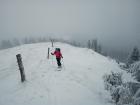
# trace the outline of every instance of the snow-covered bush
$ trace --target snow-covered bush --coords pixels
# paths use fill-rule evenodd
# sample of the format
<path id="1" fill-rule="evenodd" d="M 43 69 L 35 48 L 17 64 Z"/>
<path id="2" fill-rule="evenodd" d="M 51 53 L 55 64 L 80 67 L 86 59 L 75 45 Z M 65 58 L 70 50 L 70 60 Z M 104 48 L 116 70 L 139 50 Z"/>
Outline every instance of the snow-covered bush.
<path id="1" fill-rule="evenodd" d="M 133 101 L 131 92 L 128 87 L 127 87 L 123 85 L 115 87 L 110 91 L 111 95 L 111 96 L 115 103 L 119 104 L 117 105 L 122 105 L 132 103 Z"/>
<path id="2" fill-rule="evenodd" d="M 112 101 L 113 99 L 116 104 L 117 102 L 117 105 L 134 105 L 134 103 L 134 99 L 135 101 L 135 103 L 137 103 L 140 101 L 136 100 L 136 99 L 140 97 L 140 84 L 138 83 L 128 82 L 124 83 L 122 80 L 122 73 L 116 73 L 112 72 L 109 74 L 105 74 L 103 78 L 104 78 L 105 88 L 107 90 L 110 92 L 112 99 Z M 139 103 L 138 105 L 139 105 L 140 105 Z M 138 104 L 136 104 L 135 105 L 136 105 Z"/>
<path id="3" fill-rule="evenodd" d="M 112 90 L 110 91 L 112 99 L 116 102 L 114 103 L 118 103 L 119 101 L 120 96 L 119 93 L 119 87 L 118 89 L 119 85 L 118 87 L 114 88 L 116 87 L 112 88 Z"/>
<path id="4" fill-rule="evenodd" d="M 134 104 L 132 105 L 140 105 L 140 96 L 138 99 L 137 97 L 134 101 Z"/>
<path id="5" fill-rule="evenodd" d="M 132 63 L 130 67 L 127 71 L 130 73 L 132 73 L 132 75 L 139 83 L 140 81 L 140 61 L 138 62 L 137 62 L 133 64 Z"/>
<path id="6" fill-rule="evenodd" d="M 133 64 L 129 65 L 129 68 L 125 68 L 122 66 L 125 71 L 132 74 L 132 78 L 133 76 L 136 81 L 130 82 L 123 82 L 122 77 L 123 74 L 121 73 L 116 73 L 112 72 L 109 74 L 105 74 L 104 77 L 105 89 L 109 91 L 113 101 L 118 105 L 140 105 L 140 82 L 139 84 L 140 80 L 140 61 L 136 61 L 138 62 L 134 62 Z"/>
<path id="7" fill-rule="evenodd" d="M 119 87 L 119 93 L 118 93 L 120 97 L 119 98 L 118 105 L 128 104 L 133 102 L 132 97 L 132 95 L 129 89 L 129 87 L 123 85 Z"/>
<path id="8" fill-rule="evenodd" d="M 140 97 L 140 93 L 139 95 L 135 95 L 138 94 L 138 90 L 140 89 L 140 83 L 128 82 L 124 84 L 129 88 L 129 89 L 132 95 L 136 97 Z"/>
<path id="9" fill-rule="evenodd" d="M 111 74 L 105 74 L 103 78 L 104 78 L 105 88 L 107 90 L 108 90 L 112 91 L 113 87 L 116 87 L 122 84 L 122 74 L 121 73 L 117 73 L 111 72 Z"/>
<path id="10" fill-rule="evenodd" d="M 133 98 L 134 100 L 134 105 L 140 105 L 140 88 L 139 88 Z M 140 87 L 140 84 L 139 85 Z"/>
<path id="11" fill-rule="evenodd" d="M 121 64 L 123 63 L 119 64 L 119 67 L 123 70 L 125 70 L 129 68 L 125 65 L 127 64 Z"/>
<path id="12" fill-rule="evenodd" d="M 133 50 L 128 58 L 126 65 L 129 67 L 130 65 L 140 60 L 140 53 L 138 48 L 136 47 L 134 47 Z"/>
<path id="13" fill-rule="evenodd" d="M 120 87 L 122 84 L 122 73 L 117 73 L 111 72 L 111 74 L 105 74 L 103 77 L 105 85 L 105 89 L 109 91 L 110 91 L 112 98 L 115 102 L 115 103 L 119 102 L 120 94 L 119 93 L 120 89 L 117 87 Z"/>

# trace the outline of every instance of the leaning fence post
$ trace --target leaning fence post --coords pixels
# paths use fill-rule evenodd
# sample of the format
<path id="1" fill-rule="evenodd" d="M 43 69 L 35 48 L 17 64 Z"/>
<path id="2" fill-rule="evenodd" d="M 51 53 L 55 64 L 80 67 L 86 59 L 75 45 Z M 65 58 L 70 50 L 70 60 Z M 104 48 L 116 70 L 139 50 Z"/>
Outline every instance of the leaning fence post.
<path id="1" fill-rule="evenodd" d="M 50 48 L 48 48 L 48 54 L 47 58 L 49 59 L 49 56 Z"/>
<path id="2" fill-rule="evenodd" d="M 24 82 L 26 80 L 25 77 L 24 66 L 23 66 L 21 54 L 17 54 L 16 56 L 18 65 L 19 67 L 21 78 L 21 82 Z"/>

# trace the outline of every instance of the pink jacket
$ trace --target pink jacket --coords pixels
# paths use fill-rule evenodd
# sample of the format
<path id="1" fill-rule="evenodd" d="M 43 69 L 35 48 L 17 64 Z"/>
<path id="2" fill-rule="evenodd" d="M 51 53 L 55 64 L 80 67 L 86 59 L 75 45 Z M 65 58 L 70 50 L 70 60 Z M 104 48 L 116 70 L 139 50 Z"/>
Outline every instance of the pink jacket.
<path id="1" fill-rule="evenodd" d="M 53 53 L 51 54 L 56 56 L 56 58 L 63 58 L 63 57 L 60 51 L 56 51 Z"/>

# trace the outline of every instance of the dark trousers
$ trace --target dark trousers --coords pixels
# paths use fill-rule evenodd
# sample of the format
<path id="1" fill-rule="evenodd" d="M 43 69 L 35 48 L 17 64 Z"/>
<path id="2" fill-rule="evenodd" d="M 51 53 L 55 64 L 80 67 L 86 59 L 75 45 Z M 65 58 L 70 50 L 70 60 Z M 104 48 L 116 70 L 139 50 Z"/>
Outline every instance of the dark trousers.
<path id="1" fill-rule="evenodd" d="M 56 58 L 57 62 L 57 64 L 60 68 L 61 66 L 61 58 Z"/>

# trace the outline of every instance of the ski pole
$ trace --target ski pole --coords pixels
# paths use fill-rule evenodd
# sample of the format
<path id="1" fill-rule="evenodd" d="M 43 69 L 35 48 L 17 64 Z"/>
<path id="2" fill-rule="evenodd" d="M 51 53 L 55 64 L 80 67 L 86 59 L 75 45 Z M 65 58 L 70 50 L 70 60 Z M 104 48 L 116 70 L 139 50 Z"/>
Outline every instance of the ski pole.
<path id="1" fill-rule="evenodd" d="M 66 70 L 65 67 L 63 58 L 62 57 L 62 61 L 64 69 L 65 70 Z"/>

